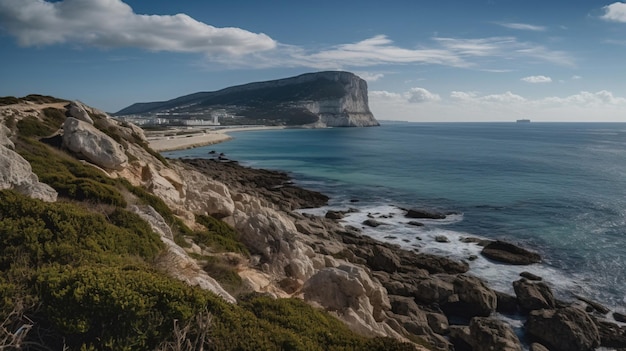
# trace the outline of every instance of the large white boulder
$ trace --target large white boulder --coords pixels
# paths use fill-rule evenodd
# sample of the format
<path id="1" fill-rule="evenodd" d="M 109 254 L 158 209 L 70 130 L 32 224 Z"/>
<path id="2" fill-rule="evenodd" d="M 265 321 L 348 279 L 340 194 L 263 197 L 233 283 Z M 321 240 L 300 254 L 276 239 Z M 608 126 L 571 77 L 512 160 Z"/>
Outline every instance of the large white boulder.
<path id="1" fill-rule="evenodd" d="M 47 184 L 39 182 L 37 175 L 33 173 L 30 163 L 17 153 L 4 146 L 0 145 L 0 189 L 13 189 L 25 195 L 48 202 L 56 202 L 58 193 Z"/>
<path id="2" fill-rule="evenodd" d="M 11 135 L 11 131 L 3 124 L 0 123 L 0 145 L 10 148 L 10 149 L 14 149 L 14 143 L 10 140 L 9 136 Z"/>
<path id="3" fill-rule="evenodd" d="M 68 112 L 70 116 L 77 119 L 88 123 L 93 125 L 94 123 L 92 119 L 86 110 L 85 106 L 81 103 L 77 101 L 73 101 L 67 106 L 66 107 Z"/>
<path id="4" fill-rule="evenodd" d="M 93 126 L 76 118 L 68 117 L 65 121 L 63 127 L 63 145 L 72 151 L 80 154 L 93 163 L 106 169 L 122 170 L 128 162 L 128 158 L 123 147 L 113 139 Z"/>

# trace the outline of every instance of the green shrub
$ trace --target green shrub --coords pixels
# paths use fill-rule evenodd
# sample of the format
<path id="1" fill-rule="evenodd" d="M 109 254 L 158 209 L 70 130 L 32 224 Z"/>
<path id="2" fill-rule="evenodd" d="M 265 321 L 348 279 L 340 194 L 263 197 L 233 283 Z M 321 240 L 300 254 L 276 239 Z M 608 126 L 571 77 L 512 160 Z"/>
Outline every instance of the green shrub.
<path id="1" fill-rule="evenodd" d="M 151 260 L 163 247 L 158 235 L 149 230 L 146 223 L 136 216 L 119 209 L 111 214 L 112 222 L 120 225 L 111 224 L 104 215 L 89 212 L 80 206 L 72 204 L 47 203 L 29 198 L 9 190 L 2 190 L 0 197 L 0 270 L 7 270 L 17 256 L 22 255 L 28 258 L 28 267 L 38 267 L 51 262 L 57 262 L 63 264 L 77 264 L 86 260 L 93 262 L 116 262 L 118 256 L 137 256 Z M 132 221 L 140 221 L 145 224 L 129 223 Z"/>
<path id="2" fill-rule="evenodd" d="M 40 137 L 47 136 L 51 134 L 55 131 L 49 126 L 43 123 L 36 117 L 29 116 L 23 118 L 17 122 L 17 127 L 19 131 L 20 135 L 27 137 Z"/>
<path id="3" fill-rule="evenodd" d="M 61 99 L 46 95 L 32 94 L 31 94 L 24 97 L 20 98 L 20 100 L 33 102 L 41 104 L 48 103 L 59 103 L 68 102 L 68 100 Z"/>
<path id="4" fill-rule="evenodd" d="M 245 255 L 249 255 L 247 248 L 239 240 L 240 234 L 233 228 L 224 222 L 211 216 L 201 215 L 195 215 L 196 222 L 204 226 L 208 230 L 204 231 L 197 231 L 193 233 L 193 239 L 196 243 L 211 247 L 220 251 L 234 252 L 241 253 Z"/>
<path id="5" fill-rule="evenodd" d="M 203 267 L 204 271 L 208 273 L 213 278 L 217 280 L 223 288 L 227 290 L 232 295 L 237 295 L 242 292 L 243 285 L 243 281 L 236 271 L 236 267 L 229 263 L 224 261 L 225 260 L 218 256 L 209 256 L 204 258 L 206 262 Z"/>
<path id="6" fill-rule="evenodd" d="M 16 150 L 31 164 L 33 172 L 38 175 L 39 180 L 53 187 L 60 195 L 74 200 L 100 203 L 125 207 L 127 202 L 116 187 L 118 182 L 108 177 L 97 168 L 83 164 L 51 147 L 32 139 L 21 137 L 16 144 Z"/>
<path id="7" fill-rule="evenodd" d="M 0 106 L 6 105 L 10 105 L 19 103 L 19 99 L 13 96 L 7 96 L 3 97 L 0 97 Z"/>
<path id="8" fill-rule="evenodd" d="M 97 266 L 71 267 L 54 265 L 40 270 L 37 279 L 37 288 L 41 295 L 41 300 L 44 305 L 43 315 L 64 335 L 67 344 L 72 350 L 92 347 L 99 350 L 152 350 L 163 340 L 170 337 L 174 320 L 185 321 L 204 308 L 209 294 L 151 271 L 139 270 L 127 270 L 116 267 Z"/>

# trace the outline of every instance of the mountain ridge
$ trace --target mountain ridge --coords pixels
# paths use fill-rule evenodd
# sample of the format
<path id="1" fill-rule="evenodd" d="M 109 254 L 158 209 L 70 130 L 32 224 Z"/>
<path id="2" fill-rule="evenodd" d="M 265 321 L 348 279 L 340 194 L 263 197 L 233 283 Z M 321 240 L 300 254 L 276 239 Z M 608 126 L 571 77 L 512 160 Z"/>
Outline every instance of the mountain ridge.
<path id="1" fill-rule="evenodd" d="M 368 107 L 367 82 L 352 73 L 343 71 L 325 71 L 303 74 L 298 76 L 267 81 L 257 82 L 234 86 L 211 92 L 198 92 L 163 101 L 135 103 L 115 113 L 116 116 L 127 116 L 132 115 L 143 118 L 159 115 L 161 117 L 169 114 L 191 118 L 208 118 L 217 111 L 225 111 L 228 115 L 242 117 L 239 123 L 291 125 L 307 125 L 317 127 L 358 127 L 379 125 Z M 234 123 L 238 124 L 235 117 Z"/>

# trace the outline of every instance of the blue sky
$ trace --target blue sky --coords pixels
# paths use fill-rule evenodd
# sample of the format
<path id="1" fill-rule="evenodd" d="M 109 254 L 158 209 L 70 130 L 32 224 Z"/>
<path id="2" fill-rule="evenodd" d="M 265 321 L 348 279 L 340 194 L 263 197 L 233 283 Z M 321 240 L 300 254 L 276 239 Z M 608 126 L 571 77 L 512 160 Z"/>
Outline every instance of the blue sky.
<path id="1" fill-rule="evenodd" d="M 134 102 L 164 100 L 199 91 L 211 91 L 243 83 L 281 78 L 322 70 L 348 70 L 368 80 L 371 108 L 378 119 L 422 121 L 508 121 L 527 117 L 535 121 L 626 121 L 626 2 L 592 0 L 548 1 L 523 0 L 439 1 L 377 1 L 359 0 L 302 2 L 277 0 L 269 2 L 250 1 L 80 0 L 49 1 L 37 0 L 0 0 L 0 96 L 36 93 L 78 100 L 112 113 Z"/>

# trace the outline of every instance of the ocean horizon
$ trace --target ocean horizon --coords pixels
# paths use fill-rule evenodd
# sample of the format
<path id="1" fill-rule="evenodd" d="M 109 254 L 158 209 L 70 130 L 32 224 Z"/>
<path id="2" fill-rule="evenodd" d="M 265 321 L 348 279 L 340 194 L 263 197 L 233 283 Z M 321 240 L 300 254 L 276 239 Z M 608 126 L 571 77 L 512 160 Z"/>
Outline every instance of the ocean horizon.
<path id="1" fill-rule="evenodd" d="M 344 217 L 343 224 L 361 228 L 365 235 L 406 248 L 467 261 L 471 267 L 469 273 L 485 279 L 490 286 L 499 291 L 512 292 L 512 282 L 519 279 L 519 272 L 526 271 L 541 276 L 554 290 L 557 297 L 572 301 L 574 294 L 590 298 L 616 311 L 626 312 L 626 165 L 626 123 L 502 123 L 420 123 L 381 121 L 381 127 L 367 128 L 292 129 L 237 132 L 229 142 L 186 150 L 163 152 L 164 156 L 174 158 L 213 158 L 212 150 L 249 167 L 288 171 L 298 185 L 325 193 L 331 197 L 329 206 L 305 211 L 322 215 L 328 210 L 358 210 Z M 481 246 L 460 241 L 467 237 L 509 241 L 540 254 L 543 262 L 527 266 L 514 266 L 493 262 L 480 255 Z M 424 220 L 422 227 L 409 226 L 401 208 L 418 208 L 453 213 L 443 220 Z M 384 224 L 376 228 L 363 225 L 364 220 L 373 217 Z"/>

